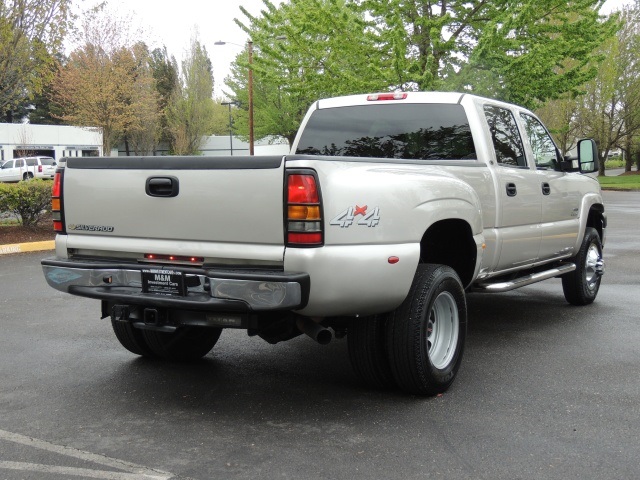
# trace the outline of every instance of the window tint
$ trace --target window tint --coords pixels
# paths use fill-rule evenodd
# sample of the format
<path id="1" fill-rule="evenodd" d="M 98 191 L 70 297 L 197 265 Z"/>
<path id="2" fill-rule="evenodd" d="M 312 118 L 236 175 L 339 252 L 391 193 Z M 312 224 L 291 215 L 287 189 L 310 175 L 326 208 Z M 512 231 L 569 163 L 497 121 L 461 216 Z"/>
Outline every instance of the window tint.
<path id="1" fill-rule="evenodd" d="M 40 164 L 43 165 L 53 166 L 54 164 L 54 159 L 50 157 L 44 157 L 40 158 Z"/>
<path id="2" fill-rule="evenodd" d="M 476 153 L 467 118 L 462 105 L 438 104 L 378 104 L 336 108 L 315 111 L 310 118 L 304 130 L 295 153 L 335 156 L 372 157 L 406 159 L 450 160 L 457 159 L 476 159 Z"/>
<path id="3" fill-rule="evenodd" d="M 1 167 L 2 169 L 13 168 L 13 160 L 9 160 L 5 162 L 4 162 Z"/>
<path id="4" fill-rule="evenodd" d="M 15 160 L 15 168 L 25 167 L 24 166 L 24 160 L 20 159 L 21 160 Z"/>
<path id="5" fill-rule="evenodd" d="M 534 156 L 536 166 L 542 168 L 554 168 L 559 159 L 557 149 L 552 139 L 542 124 L 534 117 L 522 112 L 521 116 L 524 122 L 525 128 L 525 132 L 529 140 Z"/>
<path id="6" fill-rule="evenodd" d="M 486 118 L 489 126 L 498 164 L 504 165 L 526 167 L 527 165 L 522 140 L 514 117 L 510 110 L 494 106 L 485 105 L 484 109 Z"/>
<path id="7" fill-rule="evenodd" d="M 37 159 L 33 158 L 30 158 L 26 159 L 26 164 L 29 166 L 35 166 L 37 163 Z"/>

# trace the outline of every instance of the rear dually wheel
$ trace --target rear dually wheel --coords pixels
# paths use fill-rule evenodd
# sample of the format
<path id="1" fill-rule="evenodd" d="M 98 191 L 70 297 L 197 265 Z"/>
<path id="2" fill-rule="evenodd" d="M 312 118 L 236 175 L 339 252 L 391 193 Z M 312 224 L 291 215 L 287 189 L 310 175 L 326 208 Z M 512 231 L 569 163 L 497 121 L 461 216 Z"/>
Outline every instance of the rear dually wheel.
<path id="1" fill-rule="evenodd" d="M 418 266 L 412 286 L 406 300 L 387 318 L 387 335 L 389 362 L 393 376 L 398 386 L 406 392 L 419 395 L 434 395 L 444 392 L 453 382 L 461 363 L 466 336 L 467 323 L 466 300 L 463 286 L 456 272 L 448 266 L 429 264 Z"/>

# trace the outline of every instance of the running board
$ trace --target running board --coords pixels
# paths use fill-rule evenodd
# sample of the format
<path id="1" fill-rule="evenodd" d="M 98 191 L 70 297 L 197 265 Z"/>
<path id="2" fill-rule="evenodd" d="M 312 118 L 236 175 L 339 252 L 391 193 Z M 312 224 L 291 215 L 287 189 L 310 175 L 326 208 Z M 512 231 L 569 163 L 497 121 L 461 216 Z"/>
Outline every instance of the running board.
<path id="1" fill-rule="evenodd" d="M 565 274 L 576 270 L 576 265 L 572 263 L 565 263 L 555 268 L 548 270 L 532 274 L 508 281 L 492 283 L 488 282 L 480 283 L 473 286 L 471 290 L 476 292 L 493 293 L 498 293 L 505 292 L 529 285 Z"/>

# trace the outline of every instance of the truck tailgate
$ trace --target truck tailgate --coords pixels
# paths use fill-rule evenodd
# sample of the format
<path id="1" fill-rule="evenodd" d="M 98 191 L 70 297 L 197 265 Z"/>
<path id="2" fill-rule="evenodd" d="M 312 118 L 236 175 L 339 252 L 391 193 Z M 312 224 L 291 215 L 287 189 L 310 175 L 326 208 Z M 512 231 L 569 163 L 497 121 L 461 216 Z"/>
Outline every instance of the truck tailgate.
<path id="1" fill-rule="evenodd" d="M 145 157 L 69 158 L 64 174 L 63 190 L 65 222 L 68 236 L 66 247 L 95 255 L 95 251 L 195 255 L 224 260 L 237 259 L 281 262 L 284 254 L 283 202 L 284 162 L 281 156 L 267 157 Z"/>

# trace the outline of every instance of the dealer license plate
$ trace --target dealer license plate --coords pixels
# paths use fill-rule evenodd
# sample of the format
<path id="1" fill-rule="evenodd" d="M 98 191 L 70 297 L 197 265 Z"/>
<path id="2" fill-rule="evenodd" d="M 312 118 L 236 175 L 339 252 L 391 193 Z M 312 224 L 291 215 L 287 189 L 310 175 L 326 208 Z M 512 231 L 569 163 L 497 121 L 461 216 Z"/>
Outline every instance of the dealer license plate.
<path id="1" fill-rule="evenodd" d="M 184 276 L 182 273 L 170 270 L 163 270 L 152 269 L 148 270 L 142 270 L 142 291 L 145 293 L 151 293 L 165 295 L 173 295 L 186 296 L 186 289 Z"/>

